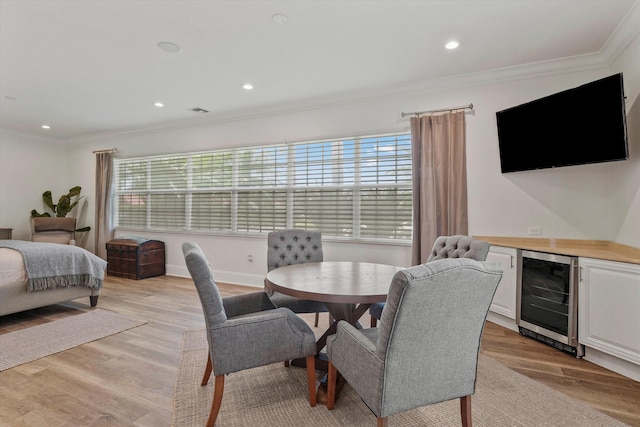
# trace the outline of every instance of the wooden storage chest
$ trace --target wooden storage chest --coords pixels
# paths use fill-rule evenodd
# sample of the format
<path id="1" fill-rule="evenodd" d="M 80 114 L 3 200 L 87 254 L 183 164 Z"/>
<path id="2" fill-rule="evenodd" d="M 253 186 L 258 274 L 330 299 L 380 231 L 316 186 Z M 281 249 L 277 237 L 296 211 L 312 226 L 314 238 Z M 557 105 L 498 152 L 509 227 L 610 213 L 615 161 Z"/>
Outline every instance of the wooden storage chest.
<path id="1" fill-rule="evenodd" d="M 106 243 L 107 255 L 107 274 L 113 276 L 121 277 L 138 280 L 150 277 L 165 275 L 165 249 L 164 242 L 136 237 L 122 237 L 110 241 Z"/>

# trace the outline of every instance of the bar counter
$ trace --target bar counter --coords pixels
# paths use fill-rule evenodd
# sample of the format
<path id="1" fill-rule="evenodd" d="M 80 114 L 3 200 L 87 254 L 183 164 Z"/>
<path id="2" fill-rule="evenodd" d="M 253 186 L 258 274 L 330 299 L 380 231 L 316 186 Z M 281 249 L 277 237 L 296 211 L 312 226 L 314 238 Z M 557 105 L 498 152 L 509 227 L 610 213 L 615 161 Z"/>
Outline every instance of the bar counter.
<path id="1" fill-rule="evenodd" d="M 599 259 L 637 264 L 640 264 L 640 248 L 625 245 L 609 241 L 595 240 L 558 239 L 542 238 L 510 237 L 494 236 L 473 236 L 474 238 L 488 242 L 492 245 L 543 252 L 565 255 Z"/>

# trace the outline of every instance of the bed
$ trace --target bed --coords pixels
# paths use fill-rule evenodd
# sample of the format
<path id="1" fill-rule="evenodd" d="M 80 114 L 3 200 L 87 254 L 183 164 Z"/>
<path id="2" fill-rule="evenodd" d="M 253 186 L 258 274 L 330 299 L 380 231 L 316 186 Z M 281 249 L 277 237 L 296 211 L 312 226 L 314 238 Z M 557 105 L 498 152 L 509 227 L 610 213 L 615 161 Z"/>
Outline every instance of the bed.
<path id="1" fill-rule="evenodd" d="M 107 263 L 99 257 L 80 247 L 55 243 L 32 242 L 15 240 L 0 240 L 0 316 L 59 303 L 83 297 L 89 297 L 90 306 L 96 307 L 101 289 Z"/>

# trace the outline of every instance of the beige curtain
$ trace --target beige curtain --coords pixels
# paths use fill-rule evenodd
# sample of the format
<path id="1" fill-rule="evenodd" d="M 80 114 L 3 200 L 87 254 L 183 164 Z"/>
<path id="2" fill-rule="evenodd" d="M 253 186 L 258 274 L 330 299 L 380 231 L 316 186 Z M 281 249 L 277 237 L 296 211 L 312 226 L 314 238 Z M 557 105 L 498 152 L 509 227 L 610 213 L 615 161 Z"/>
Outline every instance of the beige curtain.
<path id="1" fill-rule="evenodd" d="M 426 262 L 436 237 L 443 235 L 468 234 L 466 165 L 465 144 L 465 119 L 464 110 L 442 114 L 411 118 L 412 150 L 413 214 L 413 237 L 412 266 Z"/>
<path id="2" fill-rule="evenodd" d="M 96 171 L 95 194 L 96 199 L 95 220 L 95 254 L 106 260 L 107 256 L 106 249 L 106 243 L 114 238 L 113 221 L 113 205 L 112 201 L 113 185 L 113 152 L 98 152 L 96 155 Z"/>

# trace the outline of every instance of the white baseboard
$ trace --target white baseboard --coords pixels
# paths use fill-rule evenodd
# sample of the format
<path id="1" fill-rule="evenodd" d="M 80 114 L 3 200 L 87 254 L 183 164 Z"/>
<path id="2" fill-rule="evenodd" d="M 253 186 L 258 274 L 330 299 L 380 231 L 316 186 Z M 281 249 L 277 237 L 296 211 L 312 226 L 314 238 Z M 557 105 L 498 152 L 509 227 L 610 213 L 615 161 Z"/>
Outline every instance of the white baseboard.
<path id="1" fill-rule="evenodd" d="M 640 382 L 640 366 L 622 359 L 589 347 L 585 347 L 585 354 L 584 359 L 590 362 L 605 368 L 636 381 Z"/>
<path id="2" fill-rule="evenodd" d="M 264 286 L 264 275 L 246 274 L 221 270 L 214 270 L 213 272 L 215 280 L 218 282 L 254 287 L 262 289 Z M 172 276 L 187 278 L 191 277 L 186 266 L 176 265 L 166 265 L 166 274 Z"/>

